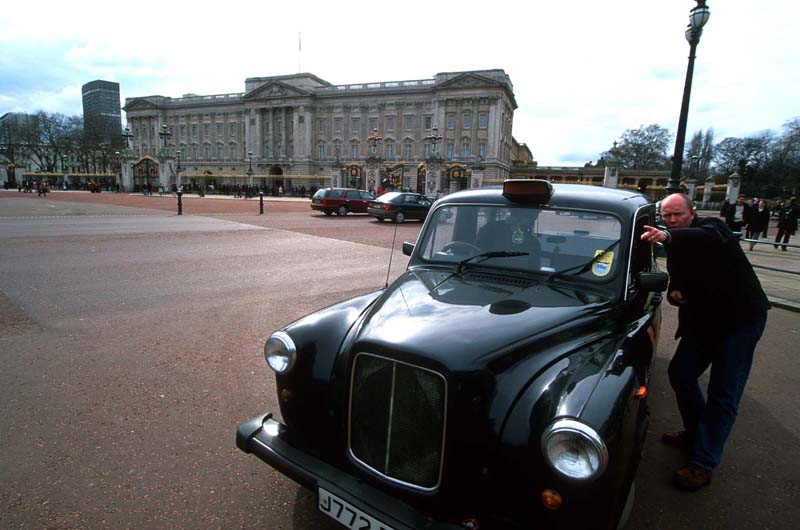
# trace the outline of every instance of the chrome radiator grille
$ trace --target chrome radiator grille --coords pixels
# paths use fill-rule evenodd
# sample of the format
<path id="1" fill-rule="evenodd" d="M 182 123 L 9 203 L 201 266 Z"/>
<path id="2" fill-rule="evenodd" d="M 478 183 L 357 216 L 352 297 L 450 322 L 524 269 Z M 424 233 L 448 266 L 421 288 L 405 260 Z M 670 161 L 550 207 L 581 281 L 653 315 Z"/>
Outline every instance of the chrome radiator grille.
<path id="1" fill-rule="evenodd" d="M 359 353 L 354 363 L 351 386 L 349 431 L 351 455 L 367 467 L 389 479 L 426 490 L 435 489 L 439 483 L 442 464 L 446 402 L 446 384 L 444 378 L 436 372 L 374 355 Z"/>

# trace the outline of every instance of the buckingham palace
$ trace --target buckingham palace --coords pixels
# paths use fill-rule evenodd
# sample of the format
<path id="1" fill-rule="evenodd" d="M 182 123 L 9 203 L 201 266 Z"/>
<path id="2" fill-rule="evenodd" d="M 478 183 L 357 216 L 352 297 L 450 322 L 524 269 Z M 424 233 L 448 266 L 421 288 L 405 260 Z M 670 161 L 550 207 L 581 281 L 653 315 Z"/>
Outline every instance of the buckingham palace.
<path id="1" fill-rule="evenodd" d="M 147 184 L 165 186 L 188 184 L 195 186 L 246 185 L 270 188 L 348 186 L 374 190 L 383 187 L 410 189 L 430 195 L 501 182 L 510 175 L 513 115 L 517 106 L 509 76 L 500 69 L 435 74 L 431 79 L 335 85 L 310 73 L 245 79 L 245 92 L 219 95 L 149 96 L 126 98 L 128 160 L 121 182 L 127 190 Z"/>

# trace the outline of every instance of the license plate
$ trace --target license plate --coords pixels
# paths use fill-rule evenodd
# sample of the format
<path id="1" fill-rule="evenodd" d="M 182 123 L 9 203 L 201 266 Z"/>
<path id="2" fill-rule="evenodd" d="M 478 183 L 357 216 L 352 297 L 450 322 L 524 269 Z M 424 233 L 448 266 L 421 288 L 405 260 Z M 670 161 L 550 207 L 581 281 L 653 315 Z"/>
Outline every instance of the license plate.
<path id="1" fill-rule="evenodd" d="M 353 530 L 394 530 L 390 527 L 322 488 L 318 488 L 318 509 L 344 526 Z"/>

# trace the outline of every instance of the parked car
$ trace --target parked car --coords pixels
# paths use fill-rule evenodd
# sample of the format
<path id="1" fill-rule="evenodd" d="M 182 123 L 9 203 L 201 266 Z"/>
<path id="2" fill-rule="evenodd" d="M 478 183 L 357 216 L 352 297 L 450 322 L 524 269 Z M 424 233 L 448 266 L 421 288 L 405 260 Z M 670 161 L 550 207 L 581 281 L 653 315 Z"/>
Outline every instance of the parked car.
<path id="1" fill-rule="evenodd" d="M 329 216 L 335 213 L 340 216 L 344 216 L 350 213 L 366 213 L 369 203 L 376 198 L 367 191 L 349 188 L 326 188 L 318 190 L 312 197 L 311 209 L 321 211 Z"/>
<path id="2" fill-rule="evenodd" d="M 318 510 L 350 529 L 438 529 L 615 528 L 624 523 L 634 501 L 634 481 L 647 428 L 648 412 L 647 392 L 661 320 L 660 301 L 668 276 L 658 270 L 651 245 L 639 240 L 644 225 L 654 224 L 656 208 L 642 195 L 621 190 L 574 185 L 554 185 L 542 180 L 509 180 L 502 187 L 453 193 L 435 203 L 415 243 L 403 243 L 403 252 L 410 257 L 407 270 L 389 286 L 319 310 L 274 332 L 265 343 L 264 356 L 275 376 L 280 416 L 268 412 L 238 426 L 237 445 L 316 493 Z"/>
<path id="3" fill-rule="evenodd" d="M 426 217 L 432 205 L 432 201 L 423 195 L 415 193 L 405 192 L 390 192 L 382 195 L 369 203 L 367 213 L 372 216 L 381 221 L 389 219 L 397 223 L 402 223 L 406 220 L 411 219 L 424 220 Z"/>

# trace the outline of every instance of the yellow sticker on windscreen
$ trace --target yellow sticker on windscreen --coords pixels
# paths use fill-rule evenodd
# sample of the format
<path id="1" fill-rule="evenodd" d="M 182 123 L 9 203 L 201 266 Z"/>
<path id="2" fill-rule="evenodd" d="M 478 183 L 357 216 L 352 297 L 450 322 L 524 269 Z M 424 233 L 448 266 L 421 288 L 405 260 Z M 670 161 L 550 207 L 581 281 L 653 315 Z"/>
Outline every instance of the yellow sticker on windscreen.
<path id="1" fill-rule="evenodd" d="M 604 252 L 603 250 L 596 250 L 594 255 L 596 259 L 591 270 L 594 275 L 600 277 L 606 276 L 612 268 L 614 256 L 614 252 L 609 250 Z M 600 254 L 604 254 L 601 257 Z"/>

